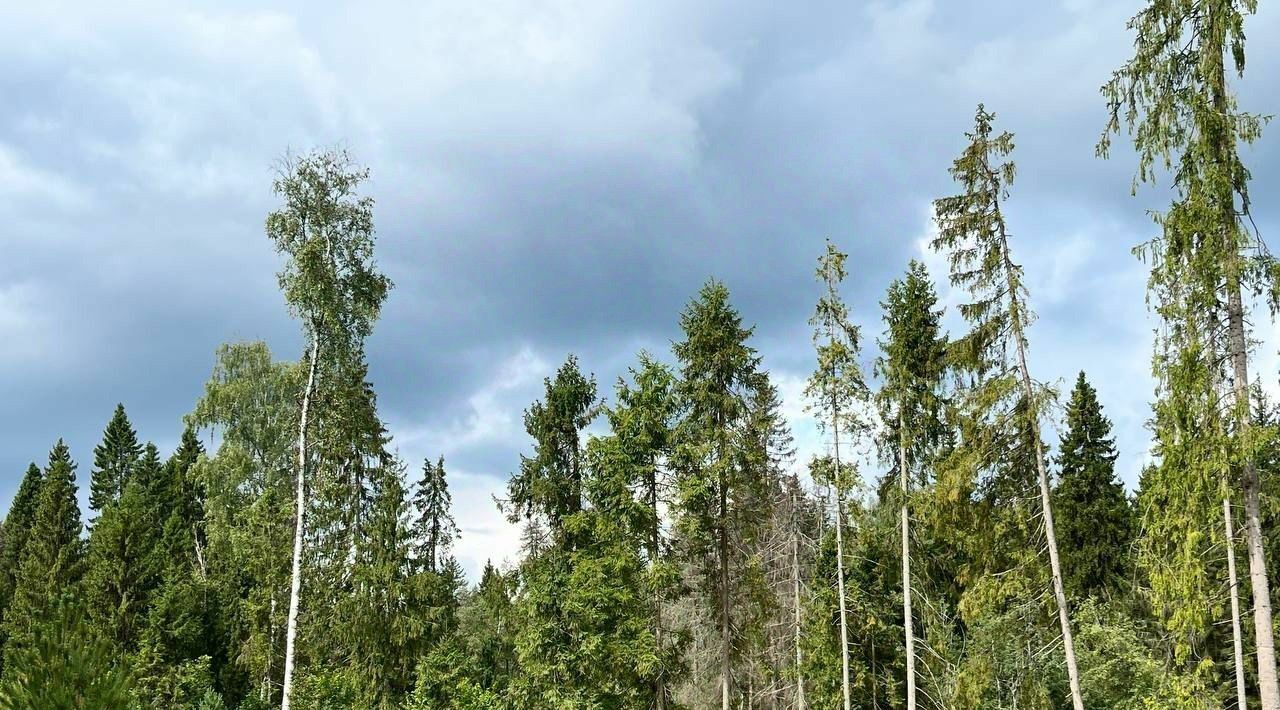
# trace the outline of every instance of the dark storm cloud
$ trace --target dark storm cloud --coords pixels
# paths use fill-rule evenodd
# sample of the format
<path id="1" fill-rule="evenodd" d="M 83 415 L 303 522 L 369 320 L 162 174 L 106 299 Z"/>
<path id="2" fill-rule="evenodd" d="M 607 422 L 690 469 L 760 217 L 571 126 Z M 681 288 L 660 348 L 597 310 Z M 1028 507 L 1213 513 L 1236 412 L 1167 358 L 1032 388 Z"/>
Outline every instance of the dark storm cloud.
<path id="1" fill-rule="evenodd" d="M 460 520 L 472 529 L 468 566 L 485 546 L 501 550 L 514 539 L 489 502 L 525 446 L 520 414 L 568 352 L 577 352 L 606 395 L 642 346 L 667 357 L 680 309 L 709 276 L 725 280 L 778 378 L 806 452 L 820 447 L 797 398 L 811 362 L 808 329 L 814 259 L 828 236 L 852 255 L 848 296 L 871 344 L 881 329 L 875 304 L 929 236 L 929 200 L 953 190 L 946 171 L 981 100 L 1017 135 L 1019 171 L 1009 215 L 1040 318 L 1033 332 L 1033 366 L 1042 379 L 1070 384 L 1077 369 L 1087 368 L 1119 430 L 1125 475 L 1132 481 L 1144 457 L 1150 326 L 1142 300 L 1145 274 L 1128 249 L 1152 233 L 1145 211 L 1168 202 L 1164 190 L 1127 195 L 1134 164 L 1122 137 L 1109 163 L 1092 154 L 1106 111 L 1097 89 L 1131 50 L 1124 23 L 1140 4 L 1077 0 L 1047 3 L 906 0 L 851 3 L 671 2 L 295 5 L 264 11 L 239 3 L 198 6 L 142 3 L 111 9 L 49 3 L 0 9 L 0 183 L 0 496 L 8 497 L 27 459 L 41 460 L 55 437 L 67 436 L 86 476 L 93 446 L 116 401 L 124 401 L 143 436 L 171 446 L 210 369 L 218 342 L 265 338 L 279 357 L 296 358 L 300 341 L 274 284 L 277 260 L 262 233 L 274 161 L 285 149 L 344 144 L 373 170 L 381 263 L 398 284 L 368 349 L 381 407 L 414 471 L 423 456 L 445 453 L 458 477 Z M 1251 72 L 1241 91 L 1244 105 L 1269 110 L 1279 66 L 1280 13 L 1266 7 L 1250 24 Z M 1280 178 L 1277 141 L 1267 138 L 1249 155 L 1263 232 L 1278 222 L 1269 196 Z M 1274 343 L 1259 357 L 1263 378 L 1274 381 Z M 940 260 L 927 257 L 936 277 L 946 278 Z"/>

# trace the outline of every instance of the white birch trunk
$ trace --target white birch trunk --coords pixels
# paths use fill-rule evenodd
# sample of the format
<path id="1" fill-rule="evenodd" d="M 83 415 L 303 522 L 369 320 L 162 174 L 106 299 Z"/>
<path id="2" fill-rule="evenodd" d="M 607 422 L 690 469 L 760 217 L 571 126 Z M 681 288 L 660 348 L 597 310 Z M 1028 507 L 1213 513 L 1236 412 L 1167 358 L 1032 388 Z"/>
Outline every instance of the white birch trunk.
<path id="1" fill-rule="evenodd" d="M 295 661 L 297 621 L 300 602 L 301 580 L 301 566 L 305 524 L 305 479 L 307 456 L 307 434 L 310 402 L 314 389 L 319 351 L 318 336 L 313 332 L 308 377 L 302 400 L 298 437 L 295 530 L 292 559 L 290 597 L 286 631 L 286 644 L 281 710 L 289 710 Z"/>

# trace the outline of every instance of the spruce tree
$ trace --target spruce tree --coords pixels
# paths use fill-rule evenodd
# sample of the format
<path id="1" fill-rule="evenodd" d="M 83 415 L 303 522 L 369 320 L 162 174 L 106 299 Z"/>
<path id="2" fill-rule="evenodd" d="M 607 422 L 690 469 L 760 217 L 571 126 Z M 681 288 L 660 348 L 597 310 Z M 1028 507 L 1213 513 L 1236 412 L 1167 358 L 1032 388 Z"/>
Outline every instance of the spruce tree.
<path id="1" fill-rule="evenodd" d="M 1069 594 L 1078 599 L 1090 596 L 1112 598 L 1122 591 L 1130 571 L 1131 546 L 1135 532 L 1136 522 L 1122 483 L 1115 474 L 1116 449 L 1110 420 L 1104 415 L 1096 393 L 1082 371 L 1078 377 L 1066 409 L 1066 429 L 1058 449 L 1059 481 L 1053 493 L 1063 553 L 1064 580 Z"/>
<path id="2" fill-rule="evenodd" d="M 570 355 L 553 378 L 545 379 L 545 399 L 532 404 L 524 414 L 525 430 L 536 442 L 533 456 L 521 456 L 520 470 L 509 480 L 508 518 L 514 523 L 524 519 L 534 519 L 547 524 L 557 542 L 565 542 L 563 527 L 565 518 L 581 510 L 583 469 L 582 432 L 599 413 L 596 384 L 593 378 L 583 375 L 578 366 L 576 356 Z"/>
<path id="3" fill-rule="evenodd" d="M 680 323 L 685 339 L 673 345 L 681 376 L 677 385 L 683 415 L 676 431 L 676 457 L 678 499 L 674 507 L 681 547 L 698 572 L 705 603 L 718 629 L 719 686 L 722 708 L 729 709 L 734 694 L 734 666 L 738 636 L 744 629 L 733 601 L 743 583 L 746 549 L 733 543 L 740 536 L 750 536 L 765 520 L 748 503 L 760 499 L 759 492 L 765 483 L 763 467 L 744 465 L 743 453 L 754 444 L 741 436 L 751 413 L 751 400 L 762 383 L 757 352 L 748 343 L 754 329 L 742 326 L 742 318 L 731 304 L 726 286 L 710 280 L 681 314 Z"/>
<path id="4" fill-rule="evenodd" d="M 673 629 L 667 608 L 682 593 L 679 567 L 670 554 L 670 544 L 662 525 L 663 511 L 671 502 L 671 490 L 674 484 L 671 460 L 678 407 L 674 372 L 647 353 L 640 352 L 638 366 L 630 369 L 630 383 L 620 378 L 615 390 L 617 404 L 607 411 L 617 449 L 615 462 L 643 503 L 641 523 L 644 553 L 647 563 L 647 587 L 651 596 L 651 628 L 659 655 L 655 663 L 653 701 L 655 710 L 667 710 L 673 703 L 671 695 L 678 675 L 685 644 L 683 636 Z"/>
<path id="5" fill-rule="evenodd" d="M 1068 605 L 1064 589 L 1039 420 L 1047 397 L 1031 378 L 1027 362 L 1027 330 L 1033 319 L 1021 267 L 1013 259 L 1002 205 L 1015 175 L 1014 163 L 1006 159 L 1013 150 L 1012 133 L 994 133 L 994 116 L 980 104 L 976 112 L 974 130 L 966 134 L 970 143 L 949 171 L 963 189 L 959 194 L 935 200 L 934 210 L 939 232 L 932 245 L 935 250 L 948 252 L 952 285 L 967 290 L 973 300 L 959 307 L 973 329 L 952 348 L 961 367 L 981 379 L 968 394 L 967 406 L 975 419 L 991 422 L 982 436 L 989 441 L 981 445 L 986 466 L 1001 462 L 988 460 L 1001 448 L 1014 447 L 1019 459 L 1033 463 L 1040 490 L 1040 505 L 1073 708 L 1084 710 Z"/>
<path id="6" fill-rule="evenodd" d="M 413 527 L 413 536 L 417 540 L 416 561 L 430 572 L 436 572 L 442 567 L 443 559 L 460 532 L 451 514 L 452 499 L 449 491 L 444 464 L 444 457 L 440 456 L 434 466 L 429 459 L 424 460 L 423 473 L 413 500 L 418 515 Z"/>
<path id="7" fill-rule="evenodd" d="M 115 411 L 104 432 L 102 441 L 94 450 L 94 467 L 91 473 L 89 506 L 91 510 L 100 513 L 120 496 L 126 482 L 142 455 L 143 449 L 121 403 L 117 405 Z"/>
<path id="8" fill-rule="evenodd" d="M 831 476 L 826 482 L 835 489 L 836 574 L 841 644 L 842 694 L 844 710 L 851 710 L 849 644 L 848 595 L 846 588 L 844 531 L 847 522 L 845 500 L 857 474 L 848 454 L 870 430 L 863 411 L 868 400 L 869 392 L 858 362 L 860 350 L 860 329 L 850 321 L 848 309 L 839 293 L 839 288 L 846 275 L 845 263 L 847 256 L 828 241 L 816 273 L 824 289 L 810 322 L 815 328 L 813 339 L 817 353 L 817 367 L 807 383 L 805 392 L 811 411 L 817 412 L 819 429 L 831 436 L 832 456 Z M 841 458 L 842 435 L 847 439 L 846 459 Z"/>
<path id="9" fill-rule="evenodd" d="M 60 438 L 52 449 L 40 489 L 40 498 L 29 537 L 20 561 L 12 599 L 4 622 L 7 639 L 5 673 L 16 671 L 13 665 L 13 659 L 30 647 L 40 625 L 51 620 L 50 613 L 62 599 L 71 598 L 77 591 L 85 572 L 80 508 L 76 498 L 75 467 L 68 448 Z"/>
<path id="10" fill-rule="evenodd" d="M 374 257 L 373 199 L 359 194 L 360 185 L 368 178 L 368 170 L 357 166 L 345 152 L 318 152 L 298 158 L 287 157 L 273 186 L 285 204 L 266 218 L 266 232 L 278 252 L 288 258 L 278 280 L 292 313 L 301 320 L 307 343 L 305 358 L 308 373 L 299 395 L 300 411 L 296 441 L 294 535 L 282 689 L 282 710 L 289 710 L 296 657 L 297 621 L 301 603 L 302 565 L 306 535 L 307 470 L 323 463 L 307 445 L 314 413 L 311 408 L 320 393 L 339 390 L 345 373 L 363 364 L 363 342 L 370 334 L 392 282 L 377 270 Z"/>
<path id="11" fill-rule="evenodd" d="M 915 639 L 911 562 L 910 504 L 912 488 L 927 483 L 929 469 L 936 462 L 945 436 L 943 379 L 946 372 L 946 339 L 940 333 L 941 309 L 937 308 L 937 298 L 923 264 L 912 260 L 904 278 L 892 282 L 882 306 L 887 330 L 880 344 L 885 355 L 876 361 L 876 372 L 884 382 L 877 396 L 881 420 L 886 424 L 880 443 L 881 454 L 898 478 L 900 503 L 901 558 L 906 675 L 906 705 L 909 710 L 916 708 Z"/>
<path id="12" fill-rule="evenodd" d="M 0 651 L 5 643 L 5 626 L 3 622 L 13 594 L 21 560 L 31 533 L 40 499 L 43 473 L 35 463 L 31 463 L 26 471 L 3 522 L 3 537 L 0 543 Z"/>
<path id="13" fill-rule="evenodd" d="M 1245 67 L 1245 18 L 1256 11 L 1256 0 L 1151 0 L 1128 24 L 1136 32 L 1134 56 L 1102 88 L 1111 113 L 1098 148 L 1099 156 L 1108 156 L 1111 136 L 1126 127 L 1132 136 L 1139 161 L 1135 182 L 1156 182 L 1164 171 L 1171 176 L 1176 195 L 1167 212 L 1155 216 L 1162 234 L 1139 250 L 1152 263 L 1149 291 L 1169 330 L 1185 327 L 1189 331 L 1160 346 L 1175 351 L 1171 357 L 1157 351 L 1154 367 L 1167 401 L 1189 403 L 1201 399 L 1199 392 L 1179 392 L 1188 387 L 1230 385 L 1226 438 L 1226 464 L 1243 496 L 1245 538 L 1249 561 L 1259 693 L 1263 710 L 1280 708 L 1272 609 L 1261 516 L 1260 481 L 1255 459 L 1261 438 L 1253 433 L 1249 401 L 1250 319 L 1248 294 L 1267 293 L 1273 313 L 1280 302 L 1280 264 L 1270 254 L 1250 220 L 1249 172 L 1242 160 L 1239 149 L 1259 138 L 1265 118 L 1239 110 L 1228 73 L 1242 77 Z M 1188 355 L 1201 359 L 1210 379 L 1173 376 Z"/>

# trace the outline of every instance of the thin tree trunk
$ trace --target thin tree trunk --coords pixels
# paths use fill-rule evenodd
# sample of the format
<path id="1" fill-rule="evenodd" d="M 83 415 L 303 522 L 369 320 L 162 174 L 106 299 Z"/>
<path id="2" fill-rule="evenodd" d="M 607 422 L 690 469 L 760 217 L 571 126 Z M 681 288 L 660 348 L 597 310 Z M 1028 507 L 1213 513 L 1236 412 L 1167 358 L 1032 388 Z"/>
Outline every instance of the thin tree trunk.
<path id="1" fill-rule="evenodd" d="M 1246 540 L 1254 605 L 1255 642 L 1258 668 L 1258 682 L 1263 710 L 1280 710 L 1280 686 L 1277 675 L 1270 594 L 1260 516 L 1259 478 L 1255 463 L 1247 457 L 1243 465 L 1243 484 Z M 1248 397 L 1248 357 L 1243 318 L 1243 311 L 1238 274 L 1228 282 L 1228 322 L 1231 358 L 1234 372 L 1233 383 L 1239 440 L 1248 441 L 1251 427 Z"/>
<path id="2" fill-rule="evenodd" d="M 848 642 L 848 631 L 843 539 L 844 517 L 844 504 L 842 471 L 840 463 L 838 417 L 833 406 L 832 424 L 833 424 L 836 502 L 836 523 L 837 581 L 840 623 L 843 709 L 850 710 L 850 676 Z"/>
<path id="3" fill-rule="evenodd" d="M 1038 474 L 1046 539 L 1049 555 L 1054 596 L 1057 604 L 1072 702 L 1074 710 L 1084 710 L 1080 681 L 1070 620 L 1070 613 L 1064 587 L 1051 503 L 1051 494 L 1036 412 L 1032 410 L 1027 413 L 1035 450 L 1035 461 Z M 1007 285 L 1011 304 L 1013 334 L 1017 345 L 1018 362 L 1022 384 L 1028 407 L 1033 407 L 1034 390 L 1027 363 L 1025 337 L 1019 314 L 1017 282 L 1013 273 L 1013 265 L 1010 259 L 1007 240 L 1002 223 L 1001 236 Z"/>
<path id="4" fill-rule="evenodd" d="M 899 410 L 900 489 L 902 494 L 901 513 L 901 527 L 903 598 L 907 692 L 906 702 L 908 710 L 916 710 L 916 692 L 915 663 L 910 556 L 909 513 L 908 498 L 909 492 L 906 445 L 905 441 L 904 418 Z"/>
<path id="5" fill-rule="evenodd" d="M 310 401 L 314 390 L 319 351 L 318 335 L 313 332 L 308 377 L 301 406 L 298 441 L 296 495 L 296 520 L 292 559 L 290 598 L 287 622 L 285 660 L 281 710 L 289 710 L 296 649 L 297 618 L 300 602 L 301 580 L 301 564 L 304 536 L 305 490 L 305 477 L 307 457 L 307 435 Z"/>
<path id="6" fill-rule="evenodd" d="M 1074 710 L 1084 710 L 1081 688 L 1070 621 L 1069 609 L 1064 588 L 1051 504 L 1050 487 L 1040 440 L 1039 426 L 1033 411 L 1030 415 L 1042 504 L 1042 511 L 1049 554 L 1054 594 L 1058 609 L 1069 682 Z M 1019 359 L 1025 393 L 1029 403 L 1033 396 L 1033 391 L 1029 371 L 1026 364 L 1025 350 L 1019 333 Z"/>
<path id="7" fill-rule="evenodd" d="M 659 562 L 660 548 L 660 532 L 659 525 L 657 469 L 655 463 L 649 471 L 648 490 L 648 502 L 652 518 L 649 538 L 650 569 L 654 569 Z M 653 616 L 655 643 L 659 653 L 663 652 L 663 608 L 660 590 L 655 589 L 653 601 Z M 655 710 L 667 710 L 667 696 L 665 670 L 655 679 Z"/>
<path id="8" fill-rule="evenodd" d="M 728 560 L 727 519 L 727 494 L 724 477 L 721 476 L 719 503 L 720 508 L 719 541 L 719 564 L 721 607 L 721 680 L 722 710 L 730 710 L 731 662 L 732 643 L 731 638 Z"/>
<path id="9" fill-rule="evenodd" d="M 1235 554 L 1235 536 L 1229 496 L 1223 496 L 1223 510 L 1227 547 L 1227 556 L 1232 622 L 1233 647 L 1237 696 L 1239 710 L 1247 710 L 1246 682 L 1243 658 L 1243 646 L 1238 585 Z"/>
<path id="10" fill-rule="evenodd" d="M 1243 485 L 1246 540 L 1254 605 L 1255 640 L 1259 691 L 1262 710 L 1280 710 L 1280 684 L 1277 674 L 1271 603 L 1260 517 L 1260 485 L 1256 464 L 1247 457 L 1243 465 Z M 1248 442 L 1251 424 L 1248 396 L 1248 354 L 1241 289 L 1241 261 L 1234 238 L 1238 226 L 1234 191 L 1229 185 L 1217 195 L 1222 221 L 1223 255 L 1229 260 L 1226 266 L 1226 279 L 1229 351 L 1232 366 L 1238 440 Z M 1217 44 L 1209 54 L 1208 81 L 1215 111 L 1224 117 L 1229 113 L 1223 45 Z M 1220 10 L 1211 8 L 1208 12 L 1209 36 L 1215 43 L 1220 43 L 1224 34 Z M 1230 150 L 1224 142 L 1235 137 L 1219 131 L 1215 134 L 1219 159 L 1225 158 Z"/>
<path id="11" fill-rule="evenodd" d="M 802 628 L 799 546 L 799 523 L 797 517 L 797 502 L 795 490 L 792 491 L 792 516 L 793 550 L 792 558 L 794 623 L 795 662 L 797 683 L 796 710 L 805 710 L 805 689 L 802 668 L 803 658 L 801 646 Z M 797 475 L 796 480 L 797 488 L 799 484 Z"/>

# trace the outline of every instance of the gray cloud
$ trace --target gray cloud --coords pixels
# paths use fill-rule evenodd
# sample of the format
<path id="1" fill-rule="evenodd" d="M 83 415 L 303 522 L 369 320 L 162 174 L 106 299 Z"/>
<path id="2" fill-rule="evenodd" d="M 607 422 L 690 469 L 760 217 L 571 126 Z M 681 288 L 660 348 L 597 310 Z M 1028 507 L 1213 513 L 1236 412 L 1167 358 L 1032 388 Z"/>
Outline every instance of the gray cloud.
<path id="1" fill-rule="evenodd" d="M 121 8 L 46 3 L 0 9 L 0 148 L 0 496 L 7 499 L 28 459 L 42 460 L 53 439 L 66 435 L 87 476 L 90 452 L 116 401 L 124 401 L 143 435 L 169 446 L 209 372 L 215 345 L 229 339 L 264 338 L 280 357 L 295 357 L 301 346 L 273 281 L 278 263 L 262 233 L 274 160 L 286 149 L 343 143 L 373 169 L 382 264 L 398 284 L 368 350 L 382 408 L 407 458 L 445 453 L 459 477 L 460 518 L 476 538 L 463 550 L 472 568 L 514 539 L 487 502 L 525 446 L 519 415 L 567 352 L 577 352 L 607 393 L 641 346 L 666 355 L 680 309 L 708 276 L 726 280 L 786 393 L 807 451 L 821 446 L 795 398 L 811 361 L 806 320 L 815 294 L 812 263 L 828 235 L 853 255 L 848 296 L 871 342 L 881 329 L 876 303 L 929 233 L 928 201 L 953 189 L 946 172 L 980 99 L 1017 135 L 1019 169 L 1009 214 L 1041 319 L 1033 331 L 1033 365 L 1041 378 L 1069 385 L 1077 369 L 1087 369 L 1119 430 L 1124 473 L 1133 481 L 1146 448 L 1150 324 L 1142 301 L 1145 275 L 1128 250 L 1153 231 L 1144 212 L 1168 201 L 1161 189 L 1128 196 L 1133 161 L 1123 143 L 1109 163 L 1092 157 L 1105 109 L 1097 89 L 1131 50 L 1124 23 L 1140 3 L 1068 0 L 1055 3 L 890 1 L 808 4 L 667 2 L 415 4 L 384 1 L 348 7 L 297 3 L 266 12 L 239 2 L 200 6 L 141 1 Z M 1244 105 L 1267 110 L 1280 64 L 1280 13 L 1266 6 L 1250 25 L 1251 73 L 1240 89 Z M 1263 233 L 1278 222 L 1269 195 L 1280 178 L 1277 142 L 1268 136 L 1249 154 Z M 1274 338 L 1259 352 L 1263 381 L 1275 380 Z"/>

